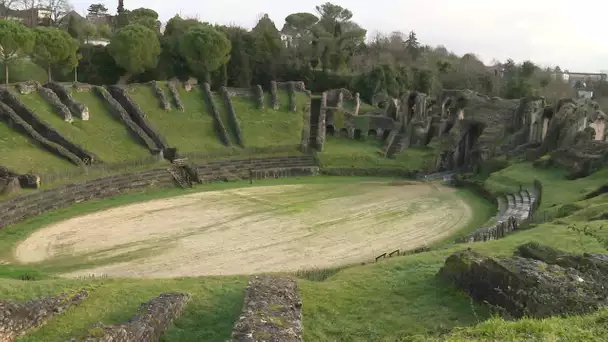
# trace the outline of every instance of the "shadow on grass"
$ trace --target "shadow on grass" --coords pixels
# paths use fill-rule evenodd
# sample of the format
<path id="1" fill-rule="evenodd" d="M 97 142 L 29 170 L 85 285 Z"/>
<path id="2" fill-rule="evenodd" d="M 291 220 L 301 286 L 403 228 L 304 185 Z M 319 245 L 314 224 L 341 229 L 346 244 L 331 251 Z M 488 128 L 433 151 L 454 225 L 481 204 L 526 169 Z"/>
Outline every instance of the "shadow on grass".
<path id="1" fill-rule="evenodd" d="M 190 341 L 195 342 L 203 341 L 208 342 L 223 342 L 229 340 L 233 326 L 240 314 L 244 298 L 244 292 L 242 288 L 229 288 L 213 296 L 213 298 L 205 302 L 193 302 L 188 305 L 181 317 L 174 321 L 172 325 L 162 337 L 160 341 L 166 342 L 175 341 L 186 342 Z"/>

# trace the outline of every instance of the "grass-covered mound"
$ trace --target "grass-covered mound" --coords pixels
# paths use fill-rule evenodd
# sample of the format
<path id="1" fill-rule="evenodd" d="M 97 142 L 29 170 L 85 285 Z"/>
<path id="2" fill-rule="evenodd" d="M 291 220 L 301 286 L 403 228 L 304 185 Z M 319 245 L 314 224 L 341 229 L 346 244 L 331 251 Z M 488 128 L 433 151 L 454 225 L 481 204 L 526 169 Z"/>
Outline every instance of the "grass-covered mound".
<path id="1" fill-rule="evenodd" d="M 236 96 L 231 98 L 240 126 L 245 147 L 250 148 L 265 148 L 283 146 L 296 146 L 300 144 L 301 140 L 301 134 L 304 123 L 304 111 L 308 104 L 308 98 L 306 94 L 299 92 L 296 93 L 296 112 L 291 112 L 289 108 L 289 96 L 287 91 L 282 90 L 278 90 L 277 93 L 280 105 L 280 110 L 273 110 L 270 101 L 270 94 L 265 94 L 266 104 L 263 109 L 259 109 L 253 98 L 248 98 Z"/>
<path id="2" fill-rule="evenodd" d="M 75 169 L 76 165 L 48 151 L 40 146 L 31 138 L 19 132 L 12 128 L 4 121 L 0 120 L 0 165 L 21 173 L 34 172 L 54 172 L 67 169 Z"/>
<path id="3" fill-rule="evenodd" d="M 204 93 L 200 87 L 194 87 L 188 92 L 181 86 L 177 86 L 180 98 L 184 107 L 184 112 L 179 111 L 172 103 L 172 111 L 166 111 L 160 107 L 159 100 L 155 97 L 152 87 L 146 84 L 128 86 L 128 95 L 143 111 L 154 128 L 166 139 L 169 146 L 177 147 L 179 151 L 187 153 L 194 152 L 201 153 L 207 151 L 215 151 L 219 154 L 228 153 L 230 149 L 222 144 L 214 127 L 213 118 L 209 111 L 204 98 Z M 169 90 L 165 82 L 157 82 L 169 98 Z"/>
<path id="4" fill-rule="evenodd" d="M 111 114 L 100 100 L 91 91 L 81 92 L 71 91 L 74 98 L 89 107 L 90 119 L 86 122 L 75 116 L 73 122 L 66 122 L 54 111 L 52 106 L 37 92 L 17 95 L 27 108 L 35 113 L 40 119 L 45 121 L 67 139 L 81 146 L 95 154 L 103 161 L 107 163 L 114 163 L 145 158 L 151 155 L 146 147 L 139 143 L 128 130 L 126 126 Z"/>

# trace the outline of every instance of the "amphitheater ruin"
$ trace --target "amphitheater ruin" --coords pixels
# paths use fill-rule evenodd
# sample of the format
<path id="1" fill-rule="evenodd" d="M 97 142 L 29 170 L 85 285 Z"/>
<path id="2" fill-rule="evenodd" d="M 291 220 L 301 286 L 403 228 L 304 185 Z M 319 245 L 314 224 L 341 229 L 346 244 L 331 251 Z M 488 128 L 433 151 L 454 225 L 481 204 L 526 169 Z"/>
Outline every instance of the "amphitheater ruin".
<path id="1" fill-rule="evenodd" d="M 233 327 L 232 341 L 302 341 L 302 303 L 297 282 L 285 275 L 305 269 L 340 267 L 425 251 L 431 244 L 448 240 L 460 244 L 500 239 L 526 226 L 543 201 L 543 184 L 537 180 L 508 193 L 491 193 L 465 175 L 480 171 L 488 162 L 507 157 L 532 162 L 538 167 L 560 166 L 567 169 L 569 179 L 583 178 L 608 165 L 608 116 L 591 100 L 562 99 L 551 103 L 543 97 L 512 100 L 490 97 L 467 90 L 443 90 L 433 96 L 412 91 L 394 99 L 379 93 L 366 108 L 359 95 L 346 89 L 331 89 L 314 96 L 302 82 L 270 82 L 267 95 L 262 87 L 211 89 L 210 84 L 187 80 L 120 86 L 28 82 L 0 88 L 0 120 L 12 133 L 77 170 L 67 181 L 57 181 L 47 173 L 14 168 L 9 158 L 0 159 L 0 228 L 7 230 L 52 213 L 65 213 L 76 204 L 101 203 L 104 199 L 149 192 L 158 197 L 138 203 L 106 207 L 41 225 L 14 245 L 7 265 L 58 267 L 57 277 L 169 278 L 202 276 L 251 275 L 245 294 L 242 314 Z M 549 282 L 540 271 L 535 273 L 524 267 L 542 260 L 561 273 L 567 260 L 577 260 L 574 268 L 594 284 L 605 280 L 606 273 L 585 273 L 580 260 L 606 268 L 606 256 L 577 255 L 551 250 L 564 258 L 554 260 L 541 253 L 550 247 L 523 244 L 518 250 L 522 256 L 491 260 L 473 251 L 458 252 L 448 258 L 439 276 L 468 292 L 472 298 L 511 308 L 499 295 L 478 290 L 482 285 L 467 280 L 475 271 L 493 275 L 492 282 L 511 275 L 522 281 L 512 286 L 519 289 L 537 281 Z M 76 135 L 69 135 L 24 103 L 25 96 L 38 93 L 57 120 L 75 126 L 92 124 L 99 112 L 78 100 L 78 93 L 91 93 L 135 142 L 146 163 L 117 167 L 106 154 Z M 143 304 L 134 316 L 124 323 L 92 325 L 84 341 L 158 341 L 171 323 L 187 309 L 192 296 L 184 292 L 165 292 Z M 156 105 L 165 116 L 190 115 L 183 93 L 200 94 L 199 100 L 208 111 L 212 143 L 237 152 L 229 158 L 210 154 L 203 160 L 188 157 L 196 153 L 183 151 L 186 144 L 205 135 L 174 139 L 134 98 L 135 90 L 144 88 L 154 93 Z M 79 292 L 39 298 L 25 303 L 3 300 L 0 306 L 11 312 L 0 319 L 0 341 L 11 341 L 87 299 L 87 288 Z M 423 168 L 328 167 L 319 160 L 331 148 L 333 139 L 377 142 L 376 157 L 393 160 L 410 149 L 425 148 L 433 153 Z M 297 145 L 264 148 L 251 143 L 242 104 L 266 114 L 286 109 L 297 129 L 283 134 L 297 137 Z M 458 236 L 472 222 L 474 207 L 458 193 L 464 188 L 496 209 L 486 222 Z M 498 274 L 492 263 L 521 266 L 520 273 Z M 358 176 L 341 182 L 310 181 L 331 175 Z M 606 293 L 602 288 L 589 285 L 586 294 Z M 554 307 L 551 312 L 532 311 L 538 318 L 561 311 Z M 471 273 L 458 273 L 464 263 Z M 554 287 L 547 294 L 559 299 Z M 583 294 L 573 299 L 586 303 Z M 289 178 L 283 183 L 270 179 Z M 514 316 L 524 315 L 513 308 Z M 577 306 L 571 312 L 584 312 Z M 568 287 L 574 284 L 561 278 Z"/>

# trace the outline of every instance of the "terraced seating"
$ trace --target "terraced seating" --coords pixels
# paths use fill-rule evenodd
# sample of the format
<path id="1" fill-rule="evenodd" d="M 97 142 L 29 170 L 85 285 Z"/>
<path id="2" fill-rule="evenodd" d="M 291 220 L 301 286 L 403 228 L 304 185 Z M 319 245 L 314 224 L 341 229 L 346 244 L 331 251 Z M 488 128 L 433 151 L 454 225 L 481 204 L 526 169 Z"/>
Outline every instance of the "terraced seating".
<path id="1" fill-rule="evenodd" d="M 512 193 L 497 197 L 498 207 L 497 214 L 478 230 L 458 240 L 458 242 L 468 243 L 473 242 L 492 240 L 500 238 L 513 231 L 518 229 L 519 224 L 530 217 L 532 213 L 533 207 L 539 196 L 533 190 L 523 189 L 517 192 Z"/>

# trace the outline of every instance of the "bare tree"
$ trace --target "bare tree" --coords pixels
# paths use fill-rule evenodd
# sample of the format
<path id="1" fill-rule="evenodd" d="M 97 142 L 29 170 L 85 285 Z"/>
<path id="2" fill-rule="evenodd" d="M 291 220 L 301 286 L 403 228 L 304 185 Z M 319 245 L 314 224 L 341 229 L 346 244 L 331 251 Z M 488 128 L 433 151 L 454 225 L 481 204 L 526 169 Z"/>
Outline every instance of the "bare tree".
<path id="1" fill-rule="evenodd" d="M 51 25 L 57 25 L 58 21 L 62 18 L 69 12 L 73 9 L 73 7 L 68 0 L 40 0 L 40 7 L 41 7 L 49 11 L 50 15 Z"/>
<path id="2" fill-rule="evenodd" d="M 19 4 L 19 0 L 0 0 L 0 18 L 3 19 L 7 18 L 9 15 L 11 10 L 15 10 L 18 8 Z"/>

